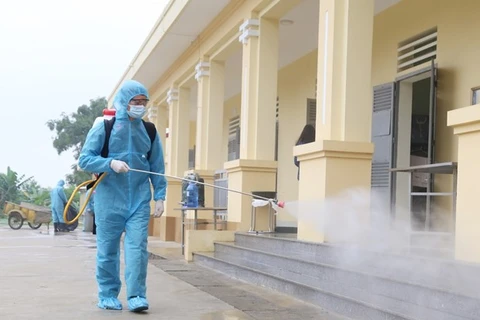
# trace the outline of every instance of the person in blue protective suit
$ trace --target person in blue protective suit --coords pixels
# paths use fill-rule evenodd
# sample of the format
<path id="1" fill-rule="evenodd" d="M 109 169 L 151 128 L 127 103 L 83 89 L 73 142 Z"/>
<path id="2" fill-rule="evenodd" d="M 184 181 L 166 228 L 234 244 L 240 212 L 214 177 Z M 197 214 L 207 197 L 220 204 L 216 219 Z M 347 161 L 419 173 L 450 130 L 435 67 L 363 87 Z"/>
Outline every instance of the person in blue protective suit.
<path id="1" fill-rule="evenodd" d="M 64 190 L 65 181 L 61 180 L 57 183 L 56 187 L 52 189 L 50 193 L 51 201 L 52 219 L 54 223 L 54 232 L 70 232 L 66 225 L 63 218 L 64 209 L 67 202 L 67 199 Z"/>
<path id="2" fill-rule="evenodd" d="M 105 309 L 122 310 L 122 305 L 118 298 L 121 286 L 119 273 L 120 265 L 120 239 L 124 229 L 125 275 L 126 288 L 129 310 L 135 312 L 147 310 L 149 306 L 146 297 L 146 281 L 148 258 L 147 243 L 150 214 L 150 203 L 152 196 L 150 181 L 153 187 L 153 197 L 155 201 L 154 217 L 158 218 L 163 214 L 167 182 L 164 176 L 155 175 L 130 171 L 130 168 L 163 174 L 164 170 L 163 149 L 157 132 L 153 143 L 150 138 L 141 119 L 146 113 L 145 107 L 149 98 L 146 88 L 137 81 L 130 80 L 123 83 L 115 97 L 113 103 L 116 113 L 116 117 L 109 140 L 109 155 L 105 158 L 100 155 L 105 139 L 105 127 L 103 123 L 96 124 L 89 132 L 79 158 L 79 166 L 86 171 L 96 173 L 108 173 L 96 188 L 94 209 L 97 235 L 97 270 L 96 274 L 99 290 L 99 307 Z M 146 157 L 150 151 L 150 158 Z"/>

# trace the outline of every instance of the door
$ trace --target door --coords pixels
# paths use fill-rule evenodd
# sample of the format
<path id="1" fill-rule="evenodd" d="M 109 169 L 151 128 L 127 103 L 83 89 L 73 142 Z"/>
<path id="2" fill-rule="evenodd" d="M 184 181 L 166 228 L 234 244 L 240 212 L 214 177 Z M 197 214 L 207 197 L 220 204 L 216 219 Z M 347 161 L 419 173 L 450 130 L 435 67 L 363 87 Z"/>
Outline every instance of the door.
<path id="1" fill-rule="evenodd" d="M 394 140 L 393 135 L 394 106 L 395 98 L 395 84 L 393 82 L 373 87 L 373 106 L 372 129 L 372 142 L 375 147 L 372 162 L 371 184 L 373 200 L 372 204 L 374 210 L 380 210 L 387 213 L 391 212 L 392 186 L 392 175 L 390 171 L 392 167 L 393 157 L 393 144 Z"/>
<path id="2" fill-rule="evenodd" d="M 435 140 L 436 108 L 436 99 L 437 77 L 437 69 L 435 65 L 435 61 L 433 59 L 431 63 L 430 76 L 430 90 L 429 113 L 429 120 L 428 153 L 428 163 L 431 164 L 435 162 Z M 426 206 L 425 231 L 429 231 L 431 226 L 431 198 L 430 193 L 434 191 L 434 175 L 429 174 L 429 179 L 427 187 Z"/>
<path id="3" fill-rule="evenodd" d="M 437 71 L 434 60 L 432 60 L 430 72 L 430 92 L 429 115 L 429 138 L 428 145 L 429 143 L 428 152 L 428 163 L 435 163 L 435 140 L 436 131 L 435 133 L 436 115 L 436 107 Z"/>

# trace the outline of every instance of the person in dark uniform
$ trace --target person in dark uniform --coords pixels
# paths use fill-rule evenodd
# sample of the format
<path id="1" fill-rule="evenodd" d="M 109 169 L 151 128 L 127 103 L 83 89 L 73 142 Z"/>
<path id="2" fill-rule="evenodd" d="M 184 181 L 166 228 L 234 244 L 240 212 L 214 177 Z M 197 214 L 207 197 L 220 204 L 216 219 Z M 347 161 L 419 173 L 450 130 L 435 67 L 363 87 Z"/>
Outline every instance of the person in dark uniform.
<path id="1" fill-rule="evenodd" d="M 316 135 L 315 129 L 312 125 L 308 124 L 303 128 L 303 129 L 295 145 L 297 146 L 300 145 L 310 143 L 315 141 L 315 133 Z M 298 167 L 297 176 L 297 180 L 299 180 L 300 174 L 300 163 L 295 155 L 294 160 L 294 164 Z"/>

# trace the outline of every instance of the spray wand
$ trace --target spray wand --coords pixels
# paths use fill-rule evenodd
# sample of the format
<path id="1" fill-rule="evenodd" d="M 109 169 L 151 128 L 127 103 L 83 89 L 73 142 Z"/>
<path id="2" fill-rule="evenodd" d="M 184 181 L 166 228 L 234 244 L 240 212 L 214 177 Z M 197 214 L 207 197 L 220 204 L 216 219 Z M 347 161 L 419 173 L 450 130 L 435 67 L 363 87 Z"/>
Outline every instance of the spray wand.
<path id="1" fill-rule="evenodd" d="M 197 184 L 201 184 L 207 186 L 223 190 L 244 195 L 274 203 L 275 204 L 282 208 L 284 207 L 284 203 L 283 201 L 279 201 L 276 199 L 270 199 L 265 197 L 254 195 L 250 193 L 244 192 L 223 187 L 203 182 L 193 181 Z M 134 169 L 130 169 L 130 171 L 132 171 L 136 172 L 157 175 L 167 177 L 175 179 L 189 182 L 193 180 L 186 178 L 181 178 L 179 177 L 166 174 L 151 172 L 142 170 Z"/>
<path id="2" fill-rule="evenodd" d="M 78 220 L 81 215 L 85 209 L 91 196 L 93 191 L 100 182 L 105 177 L 106 173 L 103 173 L 98 179 L 94 180 L 89 180 L 82 183 L 75 189 L 65 207 L 64 212 L 64 219 L 66 224 L 71 224 Z M 279 201 L 276 199 L 271 199 L 249 193 L 231 189 L 203 182 L 194 181 L 191 179 L 183 178 L 171 175 L 130 168 L 129 172 L 130 171 L 154 175 L 162 176 L 188 182 L 192 181 L 198 184 L 239 194 L 262 200 L 269 202 L 273 206 L 277 206 L 284 209 L 284 201 Z M 92 191 L 88 195 L 83 206 L 82 207 L 75 218 L 69 221 L 67 218 L 67 213 L 76 193 L 78 192 L 81 187 L 91 184 L 94 183 L 92 187 Z"/>

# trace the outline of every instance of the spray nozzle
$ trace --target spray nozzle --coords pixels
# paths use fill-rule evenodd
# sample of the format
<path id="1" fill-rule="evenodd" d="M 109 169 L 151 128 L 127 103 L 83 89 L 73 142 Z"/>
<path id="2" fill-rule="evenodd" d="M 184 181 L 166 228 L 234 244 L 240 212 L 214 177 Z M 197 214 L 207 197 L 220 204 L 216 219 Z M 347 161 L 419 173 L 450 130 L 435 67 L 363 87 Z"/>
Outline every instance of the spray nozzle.
<path id="1" fill-rule="evenodd" d="M 270 199 L 271 202 L 275 204 L 280 208 L 284 208 L 285 203 L 284 201 L 280 201 L 277 199 Z"/>

